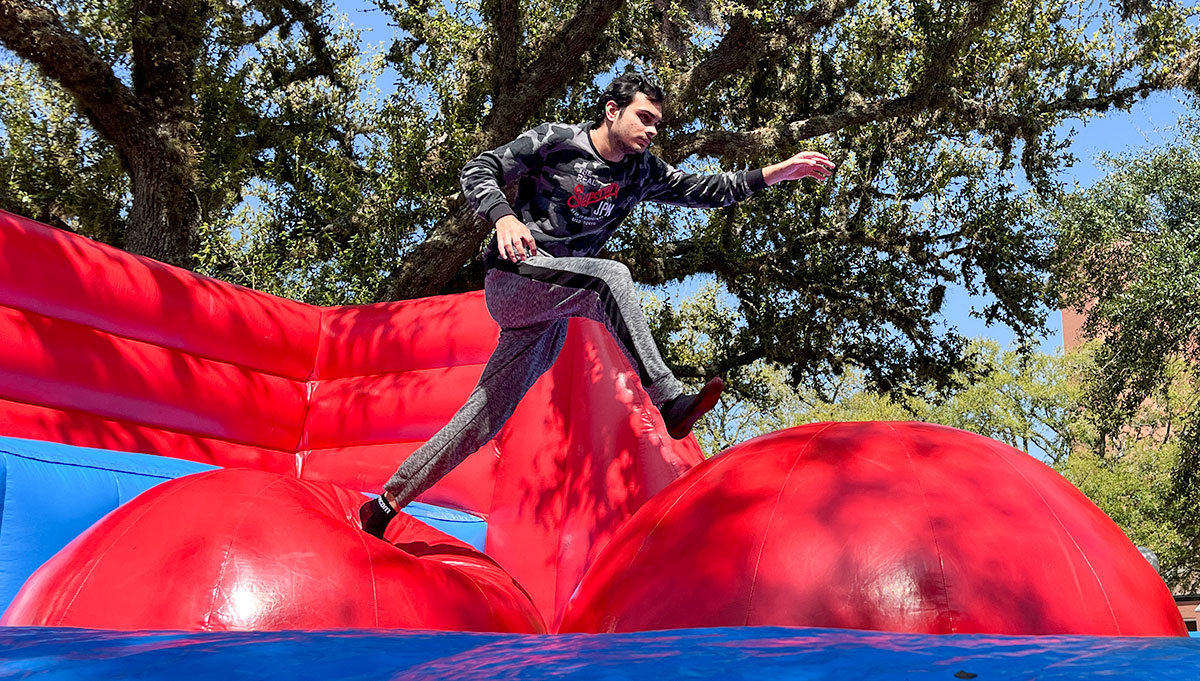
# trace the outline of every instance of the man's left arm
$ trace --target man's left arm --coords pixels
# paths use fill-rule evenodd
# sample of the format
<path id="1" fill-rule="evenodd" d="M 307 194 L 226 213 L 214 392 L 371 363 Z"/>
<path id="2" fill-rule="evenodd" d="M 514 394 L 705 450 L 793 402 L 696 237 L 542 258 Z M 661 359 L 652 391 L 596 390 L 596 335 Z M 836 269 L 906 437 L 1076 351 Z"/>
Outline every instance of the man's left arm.
<path id="1" fill-rule="evenodd" d="M 805 151 L 781 162 L 758 169 L 705 175 L 681 171 L 655 157 L 650 157 L 650 178 L 642 199 L 690 207 L 707 208 L 724 207 L 745 199 L 755 192 L 782 181 L 810 177 L 824 182 L 832 173 L 836 165 L 820 152 Z"/>

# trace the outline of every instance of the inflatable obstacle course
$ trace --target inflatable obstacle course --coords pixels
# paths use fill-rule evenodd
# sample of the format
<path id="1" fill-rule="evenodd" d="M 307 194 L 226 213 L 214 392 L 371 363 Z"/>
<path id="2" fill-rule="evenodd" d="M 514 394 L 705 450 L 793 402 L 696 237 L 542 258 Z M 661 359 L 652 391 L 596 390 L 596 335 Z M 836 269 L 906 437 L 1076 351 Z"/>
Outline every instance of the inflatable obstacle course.
<path id="1" fill-rule="evenodd" d="M 948 632 L 1181 634 L 1183 625 L 1163 605 L 1171 596 L 1109 520 L 1047 468 L 1018 452 L 958 431 L 913 424 L 818 424 L 762 437 L 703 462 L 694 440 L 672 441 L 614 342 L 599 324 L 576 319 L 558 363 L 535 385 L 502 431 L 421 500 L 487 520 L 482 552 L 415 522 L 399 522 L 382 543 L 355 529 L 352 509 L 413 450 L 450 418 L 481 372 L 497 336 L 478 293 L 372 306 L 316 308 L 200 277 L 7 214 L 0 214 L 0 334 L 0 434 L 177 458 L 230 469 L 189 474 L 152 489 L 93 524 L 40 568 L 7 611 L 6 623 L 116 628 L 261 629 L 387 627 L 509 631 L 610 631 L 773 624 Z M 1099 610 L 1073 617 L 1061 604 L 1093 602 Z M 70 486 L 46 485 L 45 499 L 65 499 Z M 453 603 L 453 613 L 438 612 L 439 596 Z"/>

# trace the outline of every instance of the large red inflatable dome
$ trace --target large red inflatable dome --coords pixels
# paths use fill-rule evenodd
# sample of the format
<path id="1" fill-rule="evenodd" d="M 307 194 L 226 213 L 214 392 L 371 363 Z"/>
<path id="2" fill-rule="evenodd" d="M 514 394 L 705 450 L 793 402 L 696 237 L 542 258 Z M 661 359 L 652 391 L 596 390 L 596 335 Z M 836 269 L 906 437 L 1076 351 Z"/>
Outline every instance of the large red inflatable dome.
<path id="1" fill-rule="evenodd" d="M 365 497 L 327 483 L 305 481 L 256 470 L 230 469 L 190 475 L 157 486 L 107 515 L 42 566 L 25 584 L 5 614 L 1 624 L 124 629 L 201 630 L 209 631 L 368 628 L 401 628 L 528 633 L 544 633 L 544 624 L 528 595 L 495 562 L 461 542 L 401 513 L 389 526 L 386 543 L 359 530 L 356 511 Z"/>
<path id="2" fill-rule="evenodd" d="M 1119 528 L 1081 493 L 1050 468 L 1018 450 L 979 435 L 924 423 L 814 423 L 767 435 L 732 448 L 689 472 L 645 505 L 619 532 L 586 574 L 565 615 L 561 631 L 602 632 L 749 625 L 778 625 L 848 628 L 924 633 L 1187 635 L 1168 588 Z"/>

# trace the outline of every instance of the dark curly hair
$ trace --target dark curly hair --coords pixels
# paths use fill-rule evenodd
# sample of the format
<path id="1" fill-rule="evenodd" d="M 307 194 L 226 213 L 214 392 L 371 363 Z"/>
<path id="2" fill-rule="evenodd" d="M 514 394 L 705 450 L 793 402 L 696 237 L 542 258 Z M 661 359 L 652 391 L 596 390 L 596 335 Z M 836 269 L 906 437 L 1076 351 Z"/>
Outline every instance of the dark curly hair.
<path id="1" fill-rule="evenodd" d="M 653 78 L 640 73 L 631 71 L 613 79 L 598 99 L 596 115 L 593 122 L 597 126 L 602 125 L 605 119 L 605 107 L 608 101 L 614 101 L 620 111 L 626 108 L 632 101 L 637 93 L 642 93 L 652 102 L 661 106 L 665 98 L 662 86 Z"/>

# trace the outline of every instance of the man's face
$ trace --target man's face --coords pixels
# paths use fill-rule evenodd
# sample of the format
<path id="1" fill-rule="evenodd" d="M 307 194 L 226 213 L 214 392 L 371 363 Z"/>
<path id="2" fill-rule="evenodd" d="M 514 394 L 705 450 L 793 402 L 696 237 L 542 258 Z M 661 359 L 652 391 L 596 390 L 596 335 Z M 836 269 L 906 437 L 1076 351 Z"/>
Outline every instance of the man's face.
<path id="1" fill-rule="evenodd" d="M 615 102 L 608 102 L 605 114 L 612 123 L 610 131 L 610 139 L 615 148 L 626 154 L 641 153 L 647 149 L 653 137 L 657 135 L 657 126 L 662 117 L 661 107 L 647 98 L 645 94 L 637 92 L 630 104 L 618 111 Z"/>

